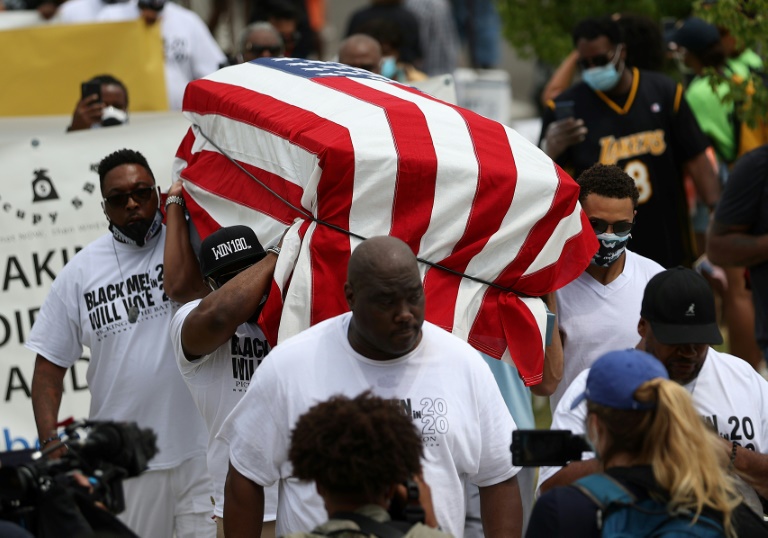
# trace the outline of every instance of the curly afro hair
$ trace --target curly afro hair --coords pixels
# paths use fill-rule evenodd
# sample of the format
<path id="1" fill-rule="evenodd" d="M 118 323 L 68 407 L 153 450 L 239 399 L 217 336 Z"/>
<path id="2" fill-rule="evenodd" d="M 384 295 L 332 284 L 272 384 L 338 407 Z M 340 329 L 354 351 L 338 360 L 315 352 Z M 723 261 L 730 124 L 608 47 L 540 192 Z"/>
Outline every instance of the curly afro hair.
<path id="1" fill-rule="evenodd" d="M 313 481 L 330 492 L 337 494 L 358 494 L 372 500 L 385 492 L 391 486 L 402 482 L 421 472 L 422 441 L 410 418 L 404 414 L 397 400 L 385 400 L 367 391 L 351 399 L 340 394 L 312 407 L 299 418 L 291 434 L 289 458 L 293 466 L 293 475 L 301 480 Z"/>
<path id="2" fill-rule="evenodd" d="M 597 17 L 591 17 L 580 20 L 575 26 L 572 31 L 572 40 L 575 47 L 580 39 L 584 39 L 588 41 L 592 41 L 602 36 L 607 37 L 612 44 L 617 45 L 624 42 L 624 38 L 621 26 L 609 15 Z"/>
<path id="3" fill-rule="evenodd" d="M 623 170 L 617 166 L 613 165 L 604 165 L 598 163 L 585 170 L 576 180 L 580 187 L 579 200 L 582 204 L 589 194 L 595 194 L 609 198 L 620 199 L 631 198 L 634 207 L 637 208 L 639 197 L 639 192 L 633 179 Z"/>

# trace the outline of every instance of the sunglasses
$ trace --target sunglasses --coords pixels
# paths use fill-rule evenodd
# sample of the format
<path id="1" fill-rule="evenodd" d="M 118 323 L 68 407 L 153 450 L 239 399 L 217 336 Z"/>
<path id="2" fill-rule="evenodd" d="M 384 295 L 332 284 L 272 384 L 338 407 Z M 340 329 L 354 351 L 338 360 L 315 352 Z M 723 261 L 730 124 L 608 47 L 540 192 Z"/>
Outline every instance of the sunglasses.
<path id="1" fill-rule="evenodd" d="M 350 67 L 353 67 L 365 70 L 370 72 L 374 72 L 376 69 L 380 67 L 378 64 L 360 64 L 356 65 L 350 65 Z"/>
<path id="2" fill-rule="evenodd" d="M 269 52 L 270 56 L 274 57 L 280 55 L 283 49 L 279 46 L 261 46 L 248 43 L 245 47 L 245 51 L 254 55 L 258 57 L 259 56 L 263 55 L 264 52 Z"/>
<path id="3" fill-rule="evenodd" d="M 214 291 L 218 289 L 239 274 L 255 264 L 253 263 L 247 265 L 216 276 L 207 276 L 206 281 L 210 288 Z"/>
<path id="4" fill-rule="evenodd" d="M 111 207 L 117 209 L 124 208 L 128 202 L 129 198 L 133 199 L 136 203 L 143 203 L 148 201 L 157 187 L 153 186 L 154 187 L 147 187 L 136 189 L 130 192 L 126 193 L 113 194 L 102 199 Z"/>
<path id="5" fill-rule="evenodd" d="M 582 70 L 585 70 L 594 67 L 601 67 L 618 61 L 621 48 L 619 44 L 611 55 L 612 56 L 604 55 L 600 55 L 589 58 L 579 59 L 578 64 Z"/>
<path id="6" fill-rule="evenodd" d="M 165 3 L 164 1 L 160 2 L 161 1 L 151 1 L 153 0 L 145 1 L 139 0 L 138 5 L 139 9 L 147 9 L 159 12 L 163 10 Z"/>
<path id="7" fill-rule="evenodd" d="M 590 223 L 593 229 L 596 234 L 602 234 L 606 232 L 609 227 L 612 227 L 613 233 L 618 236 L 623 237 L 630 233 L 634 225 L 634 221 L 621 221 L 610 223 L 602 219 L 596 218 L 590 218 Z"/>

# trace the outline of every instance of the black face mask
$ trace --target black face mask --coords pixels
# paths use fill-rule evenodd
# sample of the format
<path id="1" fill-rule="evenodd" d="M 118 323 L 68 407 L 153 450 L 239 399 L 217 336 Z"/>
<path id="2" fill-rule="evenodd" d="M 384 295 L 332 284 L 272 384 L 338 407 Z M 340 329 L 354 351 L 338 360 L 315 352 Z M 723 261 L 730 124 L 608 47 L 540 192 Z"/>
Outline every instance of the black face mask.
<path id="1" fill-rule="evenodd" d="M 162 225 L 162 213 L 158 210 L 153 218 L 130 223 L 124 226 L 118 226 L 110 221 L 109 229 L 117 240 L 123 243 L 135 245 L 141 247 L 151 238 L 155 236 L 160 230 Z"/>

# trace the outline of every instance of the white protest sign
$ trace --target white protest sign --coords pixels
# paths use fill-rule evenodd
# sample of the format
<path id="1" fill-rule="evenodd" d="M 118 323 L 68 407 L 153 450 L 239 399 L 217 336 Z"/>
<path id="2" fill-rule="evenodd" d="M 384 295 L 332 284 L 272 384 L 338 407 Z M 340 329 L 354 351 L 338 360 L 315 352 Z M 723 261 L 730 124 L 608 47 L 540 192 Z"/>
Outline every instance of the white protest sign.
<path id="1" fill-rule="evenodd" d="M 189 125 L 180 112 L 134 114 L 128 126 L 65 133 L 68 117 L 0 120 L 0 275 L 0 427 L 0 451 L 33 447 L 37 439 L 30 394 L 35 355 L 22 345 L 56 275 L 78 250 L 107 231 L 107 223 L 101 208 L 101 197 L 96 166 L 103 157 L 120 148 L 134 149 L 144 154 L 150 164 L 158 184 L 166 191 L 171 181 L 171 169 L 175 152 Z M 87 359 L 83 358 L 65 377 L 65 391 L 59 416 L 81 418 L 88 417 L 89 401 L 86 379 Z"/>

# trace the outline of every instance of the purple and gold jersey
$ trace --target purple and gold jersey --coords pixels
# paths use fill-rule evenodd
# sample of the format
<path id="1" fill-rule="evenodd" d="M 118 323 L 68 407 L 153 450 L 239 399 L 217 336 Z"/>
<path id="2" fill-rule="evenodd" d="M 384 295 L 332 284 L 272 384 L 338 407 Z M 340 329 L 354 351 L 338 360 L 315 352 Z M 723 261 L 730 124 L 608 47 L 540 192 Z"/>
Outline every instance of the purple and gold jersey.
<path id="1" fill-rule="evenodd" d="M 654 260 L 665 267 L 692 264 L 694 253 L 689 213 L 684 190 L 683 169 L 685 162 L 705 151 L 709 143 L 701 131 L 683 96 L 683 87 L 664 75 L 633 68 L 633 84 L 624 102 L 617 101 L 602 92 L 593 90 L 582 82 L 563 92 L 556 101 L 574 101 L 575 117 L 583 120 L 588 130 L 586 140 L 570 147 L 557 159 L 557 163 L 575 177 L 595 163 L 620 166 L 635 180 L 640 196 L 635 225 L 629 247 L 637 253 Z M 543 116 L 542 134 L 554 120 L 554 103 L 550 102 Z"/>

